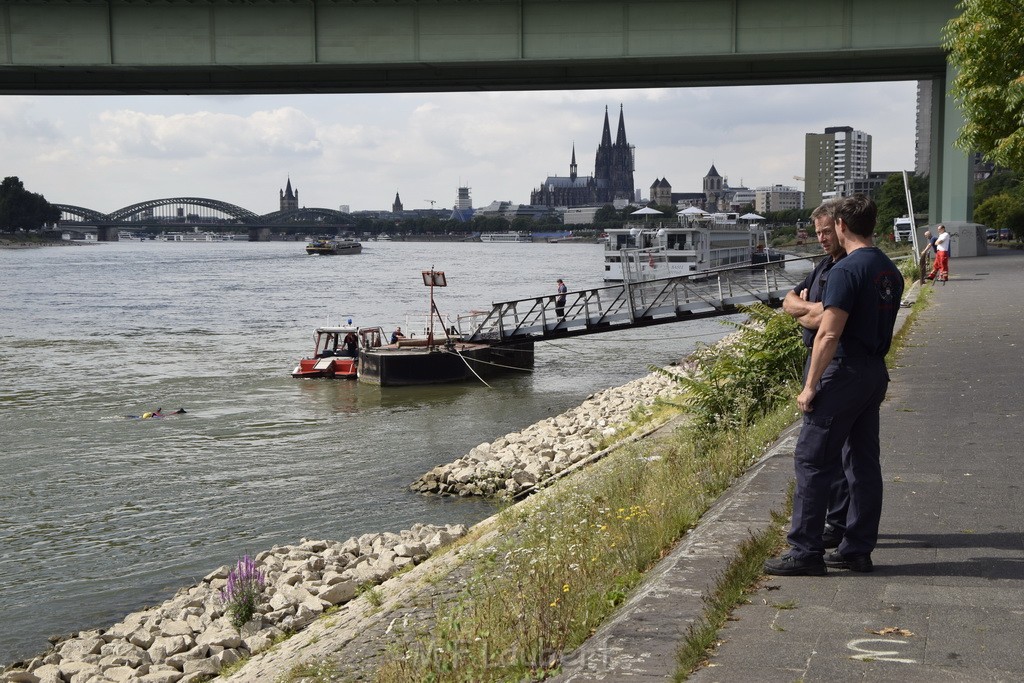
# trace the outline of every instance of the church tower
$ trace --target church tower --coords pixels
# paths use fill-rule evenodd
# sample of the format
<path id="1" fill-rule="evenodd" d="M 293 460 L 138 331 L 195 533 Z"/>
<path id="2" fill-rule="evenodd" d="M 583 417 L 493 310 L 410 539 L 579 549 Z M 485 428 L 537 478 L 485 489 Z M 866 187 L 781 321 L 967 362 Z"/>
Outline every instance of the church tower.
<path id="1" fill-rule="evenodd" d="M 299 208 L 298 197 L 298 192 L 297 190 L 293 192 L 289 176 L 285 189 L 280 191 L 280 211 L 291 210 L 295 210 Z"/>
<path id="2" fill-rule="evenodd" d="M 634 148 L 628 143 L 625 130 L 623 107 L 620 103 L 620 113 L 617 132 L 616 141 L 612 149 L 612 168 L 611 177 L 614 195 L 613 199 L 623 199 L 632 200 L 634 193 Z"/>
<path id="3" fill-rule="evenodd" d="M 399 213 L 403 211 L 403 206 L 397 191 L 396 193 L 395 199 L 393 203 L 392 210 L 393 213 Z"/>
<path id="4" fill-rule="evenodd" d="M 606 106 L 602 139 L 595 158 L 595 178 L 598 184 L 598 201 L 608 203 L 616 199 L 632 200 L 634 193 L 634 148 L 629 144 L 626 136 L 623 111 L 621 104 L 616 140 L 612 144 L 608 111 Z"/>
<path id="5" fill-rule="evenodd" d="M 573 143 L 572 151 L 572 155 L 570 167 L 570 179 L 574 181 L 578 178 L 577 170 L 577 165 L 575 151 L 575 146 Z"/>
<path id="6" fill-rule="evenodd" d="M 703 184 L 706 204 L 707 207 L 717 208 L 718 201 L 722 197 L 724 186 L 724 180 L 717 170 L 713 163 L 710 169 L 704 178 Z"/>

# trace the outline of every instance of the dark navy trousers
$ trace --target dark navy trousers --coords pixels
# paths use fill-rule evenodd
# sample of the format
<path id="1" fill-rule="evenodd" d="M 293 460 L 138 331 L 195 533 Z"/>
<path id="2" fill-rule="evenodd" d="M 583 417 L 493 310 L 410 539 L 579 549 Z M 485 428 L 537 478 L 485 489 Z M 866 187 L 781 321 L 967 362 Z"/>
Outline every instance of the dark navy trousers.
<path id="1" fill-rule="evenodd" d="M 831 492 L 834 484 L 844 470 L 849 488 L 849 501 L 844 539 L 838 549 L 841 553 L 850 555 L 869 554 L 876 546 L 881 510 L 883 485 L 880 466 L 879 409 L 887 390 L 889 377 L 882 357 L 835 358 L 823 373 L 810 413 L 806 413 L 795 451 L 796 489 L 793 504 L 792 526 L 788 538 L 792 555 L 798 559 L 820 558 L 824 552 L 822 537 Z"/>

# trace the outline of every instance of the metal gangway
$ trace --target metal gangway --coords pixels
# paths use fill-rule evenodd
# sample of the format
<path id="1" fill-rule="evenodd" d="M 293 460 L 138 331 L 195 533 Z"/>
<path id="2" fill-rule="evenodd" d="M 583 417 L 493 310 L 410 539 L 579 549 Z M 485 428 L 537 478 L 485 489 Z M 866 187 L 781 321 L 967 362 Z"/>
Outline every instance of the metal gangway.
<path id="1" fill-rule="evenodd" d="M 779 306 L 788 291 L 804 279 L 806 272 L 792 273 L 785 267 L 789 262 L 808 261 L 806 256 L 762 264 L 731 267 L 681 276 L 624 283 L 567 293 L 562 316 L 556 313 L 556 295 L 547 295 L 492 304 L 490 312 L 479 312 L 459 317 L 459 330 L 471 330 L 462 337 L 467 342 L 505 342 L 540 341 L 734 314 L 738 312 L 740 306 L 758 302 L 773 307 Z"/>

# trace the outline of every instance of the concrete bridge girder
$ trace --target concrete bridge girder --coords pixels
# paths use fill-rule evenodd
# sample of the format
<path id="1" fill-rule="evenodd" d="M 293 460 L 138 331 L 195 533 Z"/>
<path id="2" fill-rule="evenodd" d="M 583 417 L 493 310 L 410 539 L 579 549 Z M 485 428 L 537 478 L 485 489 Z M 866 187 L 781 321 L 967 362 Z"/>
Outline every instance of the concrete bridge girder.
<path id="1" fill-rule="evenodd" d="M 157 4 L 110 0 L 27 0 L 0 6 L 0 94 L 342 93 L 702 86 L 919 79 L 936 79 L 945 94 L 949 76 L 941 43 L 941 29 L 956 12 L 956 0 L 605 0 L 509 0 L 364 3 L 357 0 L 267 0 L 260 2 L 169 0 Z M 938 189 L 938 220 L 969 219 L 970 175 L 965 155 L 952 147 L 958 117 L 945 97 L 939 103 L 938 154 L 933 154 L 933 187 Z"/>

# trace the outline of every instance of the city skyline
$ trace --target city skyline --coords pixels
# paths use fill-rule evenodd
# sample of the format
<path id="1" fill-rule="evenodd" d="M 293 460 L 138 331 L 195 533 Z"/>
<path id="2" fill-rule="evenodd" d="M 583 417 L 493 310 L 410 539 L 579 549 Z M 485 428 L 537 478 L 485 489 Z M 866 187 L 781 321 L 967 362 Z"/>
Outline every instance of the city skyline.
<path id="1" fill-rule="evenodd" d="M 567 175 L 574 144 L 581 176 L 592 173 L 606 105 L 612 113 L 622 104 L 629 140 L 636 148 L 635 184 L 646 198 L 651 182 L 666 177 L 676 191 L 700 191 L 703 176 L 713 163 L 732 186 L 803 185 L 792 178 L 804 174 L 804 134 L 846 124 L 874 136 L 873 170 L 914 169 L 916 82 L 887 83 L 488 93 L 427 93 L 375 95 L 73 97 L 67 96 L 0 96 L 0 138 L 6 150 L 3 176 L 18 176 L 29 191 L 41 193 L 51 202 L 78 205 L 106 212 L 149 199 L 180 196 L 210 197 L 262 213 L 276 210 L 280 191 L 290 179 L 304 206 L 388 211 L 397 191 L 406 209 L 455 206 L 458 186 L 470 186 L 475 207 L 497 200 L 529 204 L 530 194 L 548 175 Z"/>

